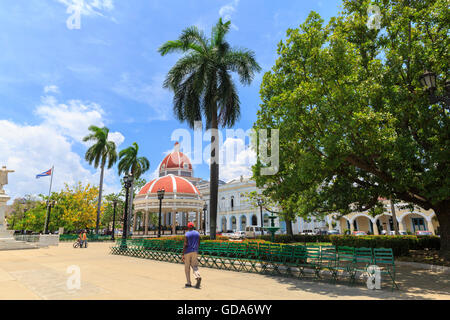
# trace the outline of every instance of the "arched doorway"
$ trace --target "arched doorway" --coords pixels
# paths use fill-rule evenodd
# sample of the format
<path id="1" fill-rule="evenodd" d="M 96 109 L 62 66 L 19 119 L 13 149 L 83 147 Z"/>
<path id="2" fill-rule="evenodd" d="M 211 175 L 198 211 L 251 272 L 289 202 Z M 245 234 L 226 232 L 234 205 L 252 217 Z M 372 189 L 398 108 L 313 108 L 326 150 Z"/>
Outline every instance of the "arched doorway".
<path id="1" fill-rule="evenodd" d="M 238 230 L 237 229 L 237 221 L 236 217 L 232 216 L 234 217 L 231 217 L 231 229 L 234 231 Z"/>
<path id="2" fill-rule="evenodd" d="M 245 229 L 247 225 L 247 220 L 246 216 L 241 216 L 240 221 L 240 231 L 245 231 Z"/>
<path id="3" fill-rule="evenodd" d="M 222 232 L 226 232 L 227 230 L 227 220 L 225 216 L 223 218 L 222 216 L 221 230 Z"/>
<path id="4" fill-rule="evenodd" d="M 428 217 L 424 214 L 420 212 L 410 212 L 403 215 L 399 218 L 400 222 L 399 223 L 399 230 L 414 233 L 417 231 L 430 231 L 435 235 L 439 225 L 436 218 L 433 222 L 432 216 Z"/>
<path id="5" fill-rule="evenodd" d="M 257 220 L 257 219 L 256 215 L 252 215 L 251 222 L 252 222 L 252 226 L 256 226 L 258 225 Z"/>
<path id="6" fill-rule="evenodd" d="M 374 234 L 373 225 L 371 219 L 368 215 L 364 214 L 360 214 L 353 218 L 354 219 L 353 223 L 354 231 L 365 231 L 363 232 Z"/>

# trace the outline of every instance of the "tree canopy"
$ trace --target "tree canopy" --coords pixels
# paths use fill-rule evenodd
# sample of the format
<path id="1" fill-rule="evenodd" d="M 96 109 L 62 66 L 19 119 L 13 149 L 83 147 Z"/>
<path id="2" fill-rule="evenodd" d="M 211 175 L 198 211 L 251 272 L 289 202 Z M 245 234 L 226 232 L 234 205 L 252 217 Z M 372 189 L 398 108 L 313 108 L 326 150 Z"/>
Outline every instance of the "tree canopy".
<path id="1" fill-rule="evenodd" d="M 255 129 L 280 128 L 280 170 L 276 176 L 261 176 L 259 172 L 264 163 L 258 162 L 253 172 L 259 184 L 269 188 L 287 191 L 285 201 L 295 205 L 295 211 L 303 215 L 372 210 L 381 208 L 380 197 L 404 202 L 435 211 L 441 227 L 442 253 L 448 257 L 450 228 L 450 155 L 449 106 L 442 102 L 430 102 L 429 94 L 420 83 L 420 76 L 428 69 L 437 75 L 437 94 L 443 95 L 449 69 L 448 1 L 355 1 L 343 0 L 343 12 L 325 24 L 319 14 L 312 12 L 299 28 L 287 30 L 287 39 L 279 44 L 277 61 L 272 70 L 265 74 L 261 88 L 262 102 Z M 381 12 L 380 29 L 367 28 L 369 4 L 377 5 Z"/>

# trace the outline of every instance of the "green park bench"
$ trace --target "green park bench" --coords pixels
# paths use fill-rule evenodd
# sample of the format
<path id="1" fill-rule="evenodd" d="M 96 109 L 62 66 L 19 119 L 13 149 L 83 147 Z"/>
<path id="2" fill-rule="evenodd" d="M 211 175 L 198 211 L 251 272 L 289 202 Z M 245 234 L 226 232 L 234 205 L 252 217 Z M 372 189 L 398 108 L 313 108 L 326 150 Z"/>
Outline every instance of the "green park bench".
<path id="1" fill-rule="evenodd" d="M 239 271 L 292 277 L 305 278 L 305 269 L 311 269 L 315 279 L 322 279 L 321 271 L 328 271 L 331 275 L 330 279 L 334 284 L 341 275 L 348 275 L 351 285 L 355 284 L 358 273 L 368 273 L 368 266 L 375 265 L 379 267 L 381 274 L 387 275 L 392 283 L 392 289 L 398 288 L 395 279 L 395 263 L 392 249 L 376 248 L 356 248 L 344 246 L 311 246 L 280 244 L 261 242 L 213 242 L 205 241 L 200 243 L 198 259 L 200 266 L 233 271 Z M 111 249 L 112 254 L 163 261 L 174 263 L 182 263 L 182 257 L 184 241 L 178 240 L 163 240 L 159 239 L 129 240 L 124 241 L 120 238 Z"/>

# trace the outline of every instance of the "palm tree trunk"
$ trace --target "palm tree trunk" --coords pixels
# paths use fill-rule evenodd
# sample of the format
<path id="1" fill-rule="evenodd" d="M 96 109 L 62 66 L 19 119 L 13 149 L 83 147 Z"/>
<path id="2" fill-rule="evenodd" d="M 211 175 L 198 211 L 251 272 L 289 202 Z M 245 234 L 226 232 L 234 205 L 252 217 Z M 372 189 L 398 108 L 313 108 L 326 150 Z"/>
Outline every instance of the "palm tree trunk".
<path id="1" fill-rule="evenodd" d="M 101 171 L 99 188 L 99 192 L 98 203 L 97 211 L 96 228 L 96 233 L 98 236 L 99 231 L 100 213 L 101 209 L 102 193 L 103 185 L 104 169 L 104 165 L 101 166 Z"/>
<path id="2" fill-rule="evenodd" d="M 209 208 L 210 218 L 210 239 L 215 241 L 216 237 L 217 219 L 218 195 L 219 166 L 219 142 L 218 131 L 217 112 L 215 109 L 213 112 L 211 124 L 211 152 L 210 175 L 210 204 Z"/>

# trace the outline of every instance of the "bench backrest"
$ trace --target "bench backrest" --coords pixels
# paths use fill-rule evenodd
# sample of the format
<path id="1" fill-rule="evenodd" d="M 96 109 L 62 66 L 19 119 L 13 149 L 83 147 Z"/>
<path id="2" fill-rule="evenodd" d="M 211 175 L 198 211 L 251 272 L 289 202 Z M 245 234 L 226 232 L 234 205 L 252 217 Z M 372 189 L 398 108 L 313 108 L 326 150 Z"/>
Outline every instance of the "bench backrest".
<path id="1" fill-rule="evenodd" d="M 357 263 L 361 263 L 372 264 L 373 262 L 373 257 L 372 248 L 362 247 L 358 248 L 355 248 L 355 262 Z"/>
<path id="2" fill-rule="evenodd" d="M 392 248 L 375 248 L 373 249 L 374 255 L 374 263 L 377 265 L 385 264 L 394 265 L 394 257 Z"/>

